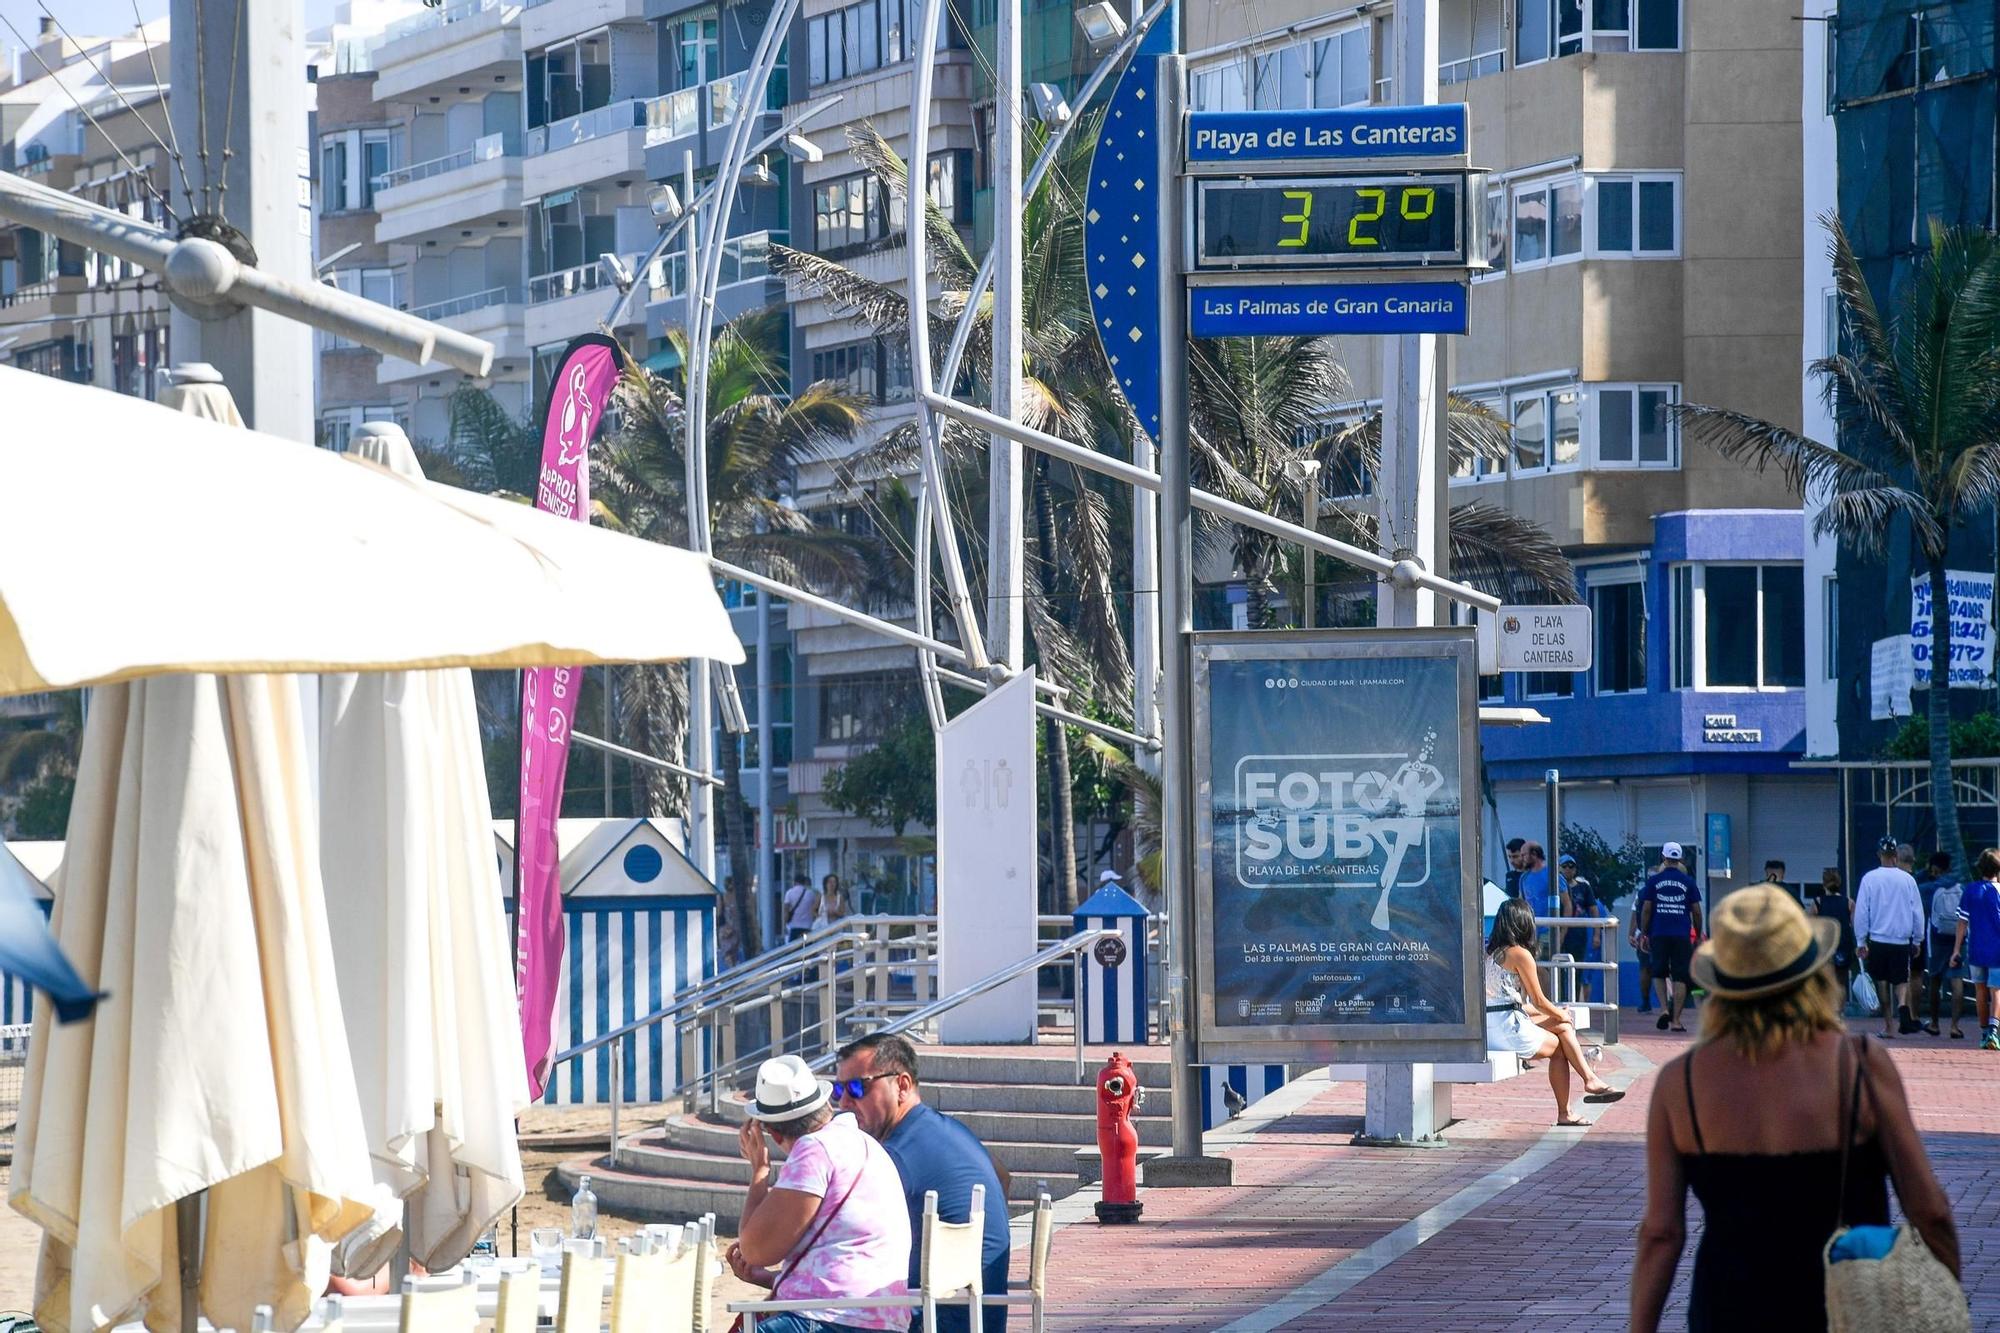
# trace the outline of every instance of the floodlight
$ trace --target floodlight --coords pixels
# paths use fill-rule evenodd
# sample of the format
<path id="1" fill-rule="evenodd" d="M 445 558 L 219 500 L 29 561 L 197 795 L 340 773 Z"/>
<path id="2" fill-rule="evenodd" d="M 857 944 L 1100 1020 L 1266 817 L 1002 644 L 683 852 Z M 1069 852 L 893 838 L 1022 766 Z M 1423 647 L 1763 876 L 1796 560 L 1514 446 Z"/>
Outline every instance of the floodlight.
<path id="1" fill-rule="evenodd" d="M 1115 44 L 1124 36 L 1127 30 L 1126 22 L 1113 5 L 1103 0 L 1097 0 L 1075 11 L 1075 19 L 1088 41 L 1094 55 Z"/>
<path id="2" fill-rule="evenodd" d="M 783 140 L 784 151 L 795 160 L 808 164 L 816 164 L 822 162 L 825 155 L 820 147 L 801 134 L 795 132 L 786 134 Z"/>
<path id="3" fill-rule="evenodd" d="M 764 159 L 760 158 L 745 166 L 739 178 L 740 184 L 754 186 L 769 186 L 775 184 L 775 177 Z"/>
<path id="4" fill-rule="evenodd" d="M 1072 109 L 1055 85 L 1045 82 L 1037 82 L 1030 85 L 1029 89 L 1037 117 L 1045 126 L 1054 127 L 1067 123 L 1072 117 Z"/>
<path id="5" fill-rule="evenodd" d="M 606 275 L 621 292 L 629 290 L 634 283 L 634 276 L 630 269 L 615 253 L 602 253 L 598 260 Z"/>
<path id="6" fill-rule="evenodd" d="M 679 217 L 683 211 L 683 206 L 674 187 L 670 183 L 661 182 L 653 185 L 648 192 L 648 206 L 655 219 L 661 222 L 669 222 Z"/>

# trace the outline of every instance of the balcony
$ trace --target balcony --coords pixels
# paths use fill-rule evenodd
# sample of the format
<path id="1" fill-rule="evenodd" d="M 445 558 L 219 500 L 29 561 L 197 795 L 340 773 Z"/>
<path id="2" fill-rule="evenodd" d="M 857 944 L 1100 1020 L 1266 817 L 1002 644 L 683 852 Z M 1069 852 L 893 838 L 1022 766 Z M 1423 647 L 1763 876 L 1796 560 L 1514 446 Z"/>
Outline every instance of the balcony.
<path id="1" fill-rule="evenodd" d="M 789 244 L 789 232 L 781 230 L 763 230 L 731 238 L 724 242 L 716 295 L 714 318 L 720 324 L 771 304 L 773 295 L 763 284 L 773 279 L 770 263 L 771 244 Z M 684 292 L 686 284 L 685 255 L 675 254 L 656 261 L 646 276 L 648 282 L 647 311 L 649 336 L 659 336 L 669 328 L 686 327 Z"/>
<path id="2" fill-rule="evenodd" d="M 525 321 L 526 344 L 531 348 L 566 342 L 580 334 L 596 330 L 616 298 L 616 287 L 597 261 L 530 278 Z M 631 305 L 619 327 L 629 327 L 639 322 Z M 626 265 L 637 267 L 644 255 L 625 255 Z"/>
<path id="3" fill-rule="evenodd" d="M 503 361 L 525 359 L 528 344 L 523 336 L 523 290 L 517 286 L 502 286 L 409 308 L 408 313 L 423 319 L 433 320 L 473 336 L 485 339 L 494 344 L 496 366 Z M 377 372 L 378 384 L 393 384 L 440 373 L 441 366 L 436 361 L 422 367 L 393 357 L 384 357 Z"/>
<path id="4" fill-rule="evenodd" d="M 521 6 L 508 0 L 457 0 L 438 9 L 418 14 L 388 26 L 372 58 L 378 75 L 373 95 L 375 100 L 408 99 L 440 84 L 465 81 L 470 76 L 492 73 L 519 76 L 522 48 L 518 18 Z"/>
<path id="5" fill-rule="evenodd" d="M 676 146 L 694 151 L 699 166 L 715 165 L 722 153 L 725 132 L 735 121 L 747 95 L 747 70 L 647 101 L 645 147 L 650 150 L 664 150 Z M 654 179 L 674 178 L 681 168 L 681 153 L 667 150 L 650 155 L 647 174 Z M 785 106 L 787 94 L 787 71 L 782 66 L 774 70 L 766 88 L 765 111 L 776 112 Z"/>
<path id="6" fill-rule="evenodd" d="M 530 50 L 537 50 L 555 41 L 614 24 L 643 22 L 645 18 L 645 0 L 525 0 L 520 22 L 524 46 Z"/>
<path id="7" fill-rule="evenodd" d="M 485 135 L 469 147 L 447 155 L 385 173 L 374 178 L 375 206 L 380 216 L 376 233 L 378 241 L 408 241 L 428 234 L 517 213 L 522 205 L 522 158 L 508 151 L 508 133 Z"/>
<path id="8" fill-rule="evenodd" d="M 564 188 L 613 177 L 644 179 L 648 103 L 643 99 L 614 102 L 528 131 L 523 189 L 527 197 L 536 197 Z"/>

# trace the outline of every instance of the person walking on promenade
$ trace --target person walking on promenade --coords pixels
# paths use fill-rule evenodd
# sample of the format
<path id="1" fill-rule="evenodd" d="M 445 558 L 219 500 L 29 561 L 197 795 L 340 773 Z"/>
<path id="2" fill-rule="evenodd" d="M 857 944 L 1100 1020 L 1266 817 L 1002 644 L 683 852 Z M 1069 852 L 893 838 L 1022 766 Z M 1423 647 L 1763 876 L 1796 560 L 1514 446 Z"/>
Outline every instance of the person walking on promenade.
<path id="1" fill-rule="evenodd" d="M 898 1168 L 914 1235 L 920 1237 L 926 1192 L 937 1192 L 939 1217 L 947 1223 L 968 1221 L 973 1187 L 984 1187 L 983 1288 L 988 1295 L 1003 1295 L 1008 1291 L 1011 1239 L 1006 1203 L 1008 1176 L 980 1140 L 957 1120 L 924 1104 L 919 1093 L 917 1051 L 905 1037 L 891 1034 L 868 1034 L 840 1048 L 833 1095 L 871 1137 L 880 1142 Z M 937 1333 L 960 1333 L 970 1327 L 969 1309 L 962 1305 L 943 1305 L 935 1312 Z M 1006 1307 L 984 1310 L 982 1328 L 1006 1333 Z M 913 1290 L 920 1282 L 918 1247 L 913 1245 L 909 1281 Z M 920 1326 L 920 1314 L 910 1319 L 912 1330 Z"/>
<path id="2" fill-rule="evenodd" d="M 1845 891 L 1842 877 L 1838 869 L 1829 867 L 1823 871 L 1820 889 L 1812 904 L 1814 914 L 1823 919 L 1837 921 L 1840 926 L 1840 941 L 1832 965 L 1841 987 L 1844 1005 L 1856 957 L 1855 940 L 1852 922 L 1852 904 Z"/>
<path id="3" fill-rule="evenodd" d="M 823 878 L 817 901 L 817 910 L 813 925 L 818 928 L 838 922 L 852 913 L 852 906 L 838 874 L 829 873 Z"/>
<path id="4" fill-rule="evenodd" d="M 1860 958 L 1881 1002 L 1885 1040 L 1920 1030 L 1908 1003 L 1912 958 L 1924 939 L 1926 924 L 1916 879 L 1898 864 L 1901 849 L 1893 838 L 1885 836 L 1878 844 L 1879 865 L 1863 876 L 1857 891 L 1854 909 L 1854 930 Z"/>
<path id="5" fill-rule="evenodd" d="M 804 937 L 812 931 L 820 904 L 820 896 L 813 888 L 806 874 L 802 871 L 796 874 L 782 901 L 788 942 Z"/>
<path id="6" fill-rule="evenodd" d="M 831 1086 L 818 1080 L 799 1056 L 785 1055 L 765 1061 L 758 1071 L 754 1101 L 739 1135 L 739 1148 L 752 1173 L 743 1206 L 739 1238 L 727 1251 L 726 1259 L 738 1279 L 771 1289 L 771 1300 L 857 1300 L 905 1295 L 912 1238 L 900 1181 L 890 1156 L 862 1131 L 855 1118 L 830 1109 Z M 759 1318 L 758 1327 L 771 1333 L 841 1333 L 842 1329 L 902 1332 L 909 1324 L 908 1307 L 892 1307 L 814 1309 Z M 772 1180 L 766 1134 L 788 1154 Z"/>
<path id="7" fill-rule="evenodd" d="M 1576 857 L 1564 852 L 1559 858 L 1558 869 L 1561 878 L 1563 898 L 1567 905 L 1564 915 L 1576 918 L 1596 918 L 1604 915 L 1594 885 L 1581 873 Z M 1595 961 L 1599 932 L 1591 927 L 1568 927 L 1562 932 L 1560 950 L 1578 961 Z M 1594 999 L 1597 993 L 1594 981 L 1600 974 L 1589 971 L 1578 971 L 1576 992 L 1579 999 Z"/>
<path id="8" fill-rule="evenodd" d="M 1886 1049 L 1845 1033 L 1831 965 L 1840 931 L 1833 919 L 1812 920 L 1785 891 L 1758 885 L 1729 895 L 1717 906 L 1712 937 L 1696 954 L 1691 970 L 1711 999 L 1703 1008 L 1700 1041 L 1663 1067 L 1648 1111 L 1646 1200 L 1631 1287 L 1630 1326 L 1634 1333 L 1656 1333 L 1686 1239 L 1686 1193 L 1692 1188 L 1705 1217 L 1689 1298 L 1689 1328 L 1696 1333 L 1819 1333 L 1827 1328 L 1822 1250 L 1837 1226 L 1889 1223 L 1888 1183 L 1892 1181 L 1906 1217 L 1938 1258 L 1957 1274 L 1960 1254 L 1950 1205 L 1925 1155 L 1896 1069 Z"/>
<path id="9" fill-rule="evenodd" d="M 2000 852 L 1990 848 L 1980 855 L 1975 871 L 1977 878 L 1963 887 L 1950 962 L 1953 967 L 1963 963 L 1974 988 L 1977 1017 L 1982 1032 L 1981 1050 L 2000 1050 L 2000 934 Z"/>
<path id="10" fill-rule="evenodd" d="M 1503 903 L 1496 914 L 1484 961 L 1487 1049 L 1510 1052 L 1523 1059 L 1548 1058 L 1550 1084 L 1557 1106 L 1557 1125 L 1580 1125 L 1587 1122 L 1570 1111 L 1570 1076 L 1572 1068 L 1583 1082 L 1586 1103 L 1616 1102 L 1626 1094 L 1614 1089 L 1593 1071 L 1579 1044 L 1569 1015 L 1548 1000 L 1541 986 L 1533 951 L 1536 934 L 1533 914 L 1524 900 L 1516 898 Z"/>
<path id="11" fill-rule="evenodd" d="M 1926 989 L 1930 1019 L 1925 1030 L 1932 1035 L 1938 1035 L 1940 1013 L 1946 991 L 1952 996 L 1951 1035 L 1953 1039 L 1963 1039 L 1962 1019 L 1964 1014 L 1966 969 L 1962 957 L 1957 957 L 1956 936 L 1964 885 L 1954 881 L 1937 885 L 1927 903 L 1929 964 L 1926 971 Z"/>
<path id="12" fill-rule="evenodd" d="M 1643 946 L 1650 950 L 1654 975 L 1660 985 L 1663 1010 L 1655 1025 L 1661 1030 L 1686 1031 L 1682 1021 L 1689 994 L 1689 962 L 1695 938 L 1701 933 L 1701 908 L 1698 888 L 1684 868 L 1682 846 L 1670 841 L 1662 847 L 1662 867 L 1648 878 L 1639 898 L 1639 935 Z"/>

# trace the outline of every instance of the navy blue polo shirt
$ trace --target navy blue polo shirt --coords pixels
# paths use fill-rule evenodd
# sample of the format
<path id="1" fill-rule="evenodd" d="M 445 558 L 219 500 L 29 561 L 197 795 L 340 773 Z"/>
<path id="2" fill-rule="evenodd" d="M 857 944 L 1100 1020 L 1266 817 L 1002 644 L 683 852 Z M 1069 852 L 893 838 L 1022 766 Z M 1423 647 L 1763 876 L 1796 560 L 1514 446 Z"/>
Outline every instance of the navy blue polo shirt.
<path id="1" fill-rule="evenodd" d="M 926 1191 L 937 1191 L 940 1218 L 947 1223 L 968 1220 L 973 1186 L 985 1186 L 984 1289 L 989 1294 L 1007 1293 L 1010 1241 L 1007 1199 L 985 1145 L 958 1121 L 920 1102 L 909 1110 L 882 1144 L 901 1174 L 911 1225 L 909 1285 L 915 1291 L 920 1279 L 923 1211 Z M 937 1308 L 937 1327 L 941 1333 L 962 1333 L 969 1328 L 969 1312 L 963 1304 Z M 982 1326 L 989 1330 L 1005 1330 L 1007 1312 L 1004 1307 L 985 1307 Z M 921 1313 L 912 1316 L 912 1329 L 921 1325 Z"/>

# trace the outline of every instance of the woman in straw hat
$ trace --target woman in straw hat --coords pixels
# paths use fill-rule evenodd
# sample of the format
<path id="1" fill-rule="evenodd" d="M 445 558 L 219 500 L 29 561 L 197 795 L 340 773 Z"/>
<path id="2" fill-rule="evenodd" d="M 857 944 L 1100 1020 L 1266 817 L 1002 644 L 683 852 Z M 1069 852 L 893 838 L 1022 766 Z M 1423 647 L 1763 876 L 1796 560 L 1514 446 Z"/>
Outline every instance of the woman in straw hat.
<path id="1" fill-rule="evenodd" d="M 1715 909 L 1711 939 L 1696 952 L 1691 973 L 1708 995 L 1697 1045 L 1661 1069 L 1648 1120 L 1648 1193 L 1631 1292 L 1631 1329 L 1643 1333 L 1657 1329 L 1685 1240 L 1685 1195 L 1691 1186 L 1707 1220 L 1694 1265 L 1688 1322 L 1693 1331 L 1826 1329 L 1822 1250 L 1837 1226 L 1888 1223 L 1887 1183 L 1893 1181 L 1904 1212 L 1934 1253 L 1956 1273 L 1959 1247 L 1950 1210 L 1917 1135 L 1899 1076 L 1884 1047 L 1843 1031 L 1840 993 L 1828 968 L 1840 943 L 1839 921 L 1809 918 L 1789 892 L 1762 884 L 1731 894 Z"/>
<path id="2" fill-rule="evenodd" d="M 861 1130 L 853 1115 L 830 1109 L 831 1085 L 818 1079 L 799 1056 L 785 1055 L 764 1061 L 738 1142 L 752 1175 L 742 1214 L 739 1240 L 730 1246 L 726 1258 L 739 1279 L 770 1288 L 772 1300 L 829 1302 L 826 1306 L 759 1318 L 758 1328 L 769 1333 L 839 1333 L 843 1330 L 905 1330 L 912 1316 L 905 1295 L 911 1232 L 900 1176 L 888 1154 Z M 765 1135 L 788 1154 L 773 1178 Z M 887 1305 L 868 1306 L 869 1298 L 886 1299 Z"/>

